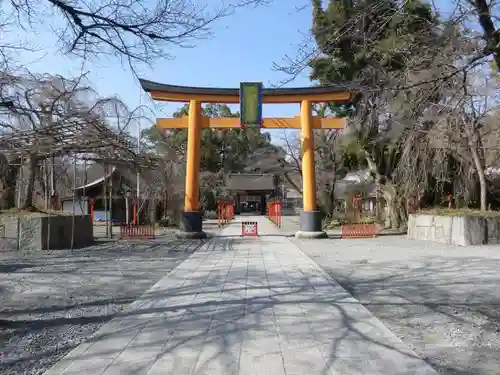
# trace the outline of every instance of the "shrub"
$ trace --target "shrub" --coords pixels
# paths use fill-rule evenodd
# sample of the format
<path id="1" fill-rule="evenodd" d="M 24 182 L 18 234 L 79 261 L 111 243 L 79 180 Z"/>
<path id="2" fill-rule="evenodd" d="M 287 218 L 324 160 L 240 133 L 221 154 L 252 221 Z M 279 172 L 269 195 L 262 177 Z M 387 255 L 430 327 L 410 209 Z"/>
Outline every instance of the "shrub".
<path id="1" fill-rule="evenodd" d="M 173 220 L 168 216 L 162 218 L 158 221 L 158 225 L 164 227 L 171 227 L 173 224 Z"/>

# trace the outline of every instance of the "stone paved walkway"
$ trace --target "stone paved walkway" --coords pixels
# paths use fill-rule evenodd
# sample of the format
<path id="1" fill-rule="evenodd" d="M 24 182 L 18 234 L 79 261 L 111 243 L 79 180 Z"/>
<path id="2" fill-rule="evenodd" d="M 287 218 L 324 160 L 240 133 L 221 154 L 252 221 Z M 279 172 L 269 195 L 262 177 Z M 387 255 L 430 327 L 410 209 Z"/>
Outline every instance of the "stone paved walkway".
<path id="1" fill-rule="evenodd" d="M 260 238 L 240 238 L 241 225 L 237 220 L 224 230 L 221 237 L 215 238 L 160 281 L 147 293 L 96 333 L 90 341 L 79 346 L 44 375 L 121 375 L 125 374 L 172 375 L 195 374 L 300 375 L 327 374 L 346 375 L 437 374 L 424 361 L 420 359 L 378 320 L 336 283 L 264 218 L 254 217 L 259 223 Z"/>

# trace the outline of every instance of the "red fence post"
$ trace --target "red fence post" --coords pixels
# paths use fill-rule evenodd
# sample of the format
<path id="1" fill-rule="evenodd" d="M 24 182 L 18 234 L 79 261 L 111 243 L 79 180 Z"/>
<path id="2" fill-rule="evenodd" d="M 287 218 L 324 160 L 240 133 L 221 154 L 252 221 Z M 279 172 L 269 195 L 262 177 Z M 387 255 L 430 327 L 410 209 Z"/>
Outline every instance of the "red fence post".
<path id="1" fill-rule="evenodd" d="M 283 202 L 281 199 L 280 204 L 280 227 L 282 227 L 283 215 Z"/>
<path id="2" fill-rule="evenodd" d="M 280 215 L 280 209 L 279 202 L 277 199 L 275 203 L 274 201 L 274 204 L 276 207 L 274 211 L 276 214 L 276 216 L 274 224 L 279 225 L 278 222 L 279 224 L 279 219 L 278 219 Z"/>
<path id="3" fill-rule="evenodd" d="M 279 201 L 275 200 L 275 225 L 279 224 L 278 223 L 278 219 L 279 211 L 278 202 Z"/>
<path id="4" fill-rule="evenodd" d="M 218 200 L 216 202 L 217 207 L 216 209 L 217 213 L 217 217 L 219 228 L 221 225 L 221 204 L 220 200 Z"/>
<path id="5" fill-rule="evenodd" d="M 278 211 L 278 207 L 277 202 L 275 199 L 274 206 L 274 222 L 276 226 L 277 223 Z"/>
<path id="6" fill-rule="evenodd" d="M 225 223 L 225 202 L 223 199 L 221 202 L 221 224 L 224 225 Z"/>
<path id="7" fill-rule="evenodd" d="M 274 224 L 275 222 L 275 217 L 276 213 L 275 211 L 276 209 L 275 202 L 273 199 L 272 206 L 272 215 L 271 220 Z"/>
<path id="8" fill-rule="evenodd" d="M 225 203 L 225 208 L 224 212 L 225 216 L 225 224 L 227 224 L 229 220 L 229 202 L 227 199 Z"/>
<path id="9" fill-rule="evenodd" d="M 133 210 L 133 220 L 132 224 L 135 225 L 136 225 L 137 221 L 137 201 L 136 197 L 134 197 L 132 198 Z"/>
<path id="10" fill-rule="evenodd" d="M 281 200 L 278 200 L 277 204 L 278 208 L 278 227 L 280 227 L 281 229 L 282 221 L 282 204 Z"/>
<path id="11" fill-rule="evenodd" d="M 270 203 L 269 218 L 272 223 L 273 220 L 273 212 L 274 206 L 272 200 Z"/>
<path id="12" fill-rule="evenodd" d="M 94 219 L 94 211 L 95 199 L 93 198 L 92 197 L 89 201 L 90 208 L 89 206 L 91 220 L 93 223 Z"/>

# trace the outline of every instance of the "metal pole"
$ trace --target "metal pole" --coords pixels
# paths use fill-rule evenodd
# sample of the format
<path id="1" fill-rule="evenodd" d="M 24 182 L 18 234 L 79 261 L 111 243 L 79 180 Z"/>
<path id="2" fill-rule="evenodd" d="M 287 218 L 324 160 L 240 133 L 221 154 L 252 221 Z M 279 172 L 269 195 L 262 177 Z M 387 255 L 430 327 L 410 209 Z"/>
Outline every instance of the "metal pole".
<path id="1" fill-rule="evenodd" d="M 125 224 L 129 225 L 129 197 L 127 192 L 125 195 L 125 212 L 126 210 Z"/>
<path id="2" fill-rule="evenodd" d="M 54 169 L 55 159 L 53 154 L 51 157 L 50 180 L 51 180 L 51 196 L 55 196 L 55 182 Z"/>
<path id="3" fill-rule="evenodd" d="M 55 187 L 56 187 L 55 176 L 54 172 L 55 162 L 55 157 L 53 153 L 51 151 L 51 197 L 54 196 L 55 198 L 56 194 Z M 47 124 L 50 128 L 53 124 L 53 113 L 49 110 Z"/>
<path id="4" fill-rule="evenodd" d="M 109 168 L 110 180 L 109 185 L 110 183 L 109 196 L 109 225 L 108 238 L 111 239 L 113 235 L 113 220 L 112 209 L 113 189 L 113 168 L 110 164 Z"/>
<path id="5" fill-rule="evenodd" d="M 49 197 L 50 197 L 49 191 L 48 180 L 48 161 L 49 160 L 45 159 L 43 164 L 44 168 L 43 167 L 44 173 L 44 196 L 45 206 L 45 210 L 48 210 L 49 208 L 50 201 Z"/>
<path id="6" fill-rule="evenodd" d="M 109 236 L 108 229 L 109 231 L 107 220 L 108 220 L 107 203 L 107 184 L 106 177 L 107 179 L 106 172 L 106 166 L 104 163 L 103 166 L 104 177 L 103 186 L 103 192 L 102 192 L 104 208 L 105 220 L 105 234 L 107 239 Z"/>
<path id="7" fill-rule="evenodd" d="M 24 159 L 23 155 L 21 154 L 20 168 L 18 176 L 18 183 L 19 183 L 17 195 L 17 206 L 19 210 L 21 206 L 21 191 L 23 187 L 22 181 L 23 183 L 24 179 L 24 173 L 23 169 Z M 17 250 L 21 250 L 21 237 L 22 233 L 21 232 L 22 230 L 20 220 L 20 215 L 18 215 L 17 218 Z"/>
<path id="8" fill-rule="evenodd" d="M 73 160 L 73 181 L 72 208 L 72 222 L 71 243 L 71 249 L 72 251 L 74 247 L 75 231 L 75 215 L 76 193 L 76 184 L 77 166 L 76 155 L 75 153 Z"/>
<path id="9" fill-rule="evenodd" d="M 17 208 L 20 209 L 21 207 L 21 201 L 22 191 L 24 188 L 24 155 L 21 155 L 20 167 L 19 174 L 19 185 L 17 197 Z"/>
<path id="10" fill-rule="evenodd" d="M 137 190 L 137 198 L 138 200 L 136 204 L 138 208 L 140 205 L 140 174 L 138 169 L 137 172 L 136 178 Z M 137 155 L 141 154 L 140 153 L 140 148 L 141 130 L 141 126 L 139 121 L 138 125 L 137 144 Z M 137 208 L 136 213 L 136 222 L 135 220 L 136 225 L 139 225 L 139 211 Z"/>
<path id="11" fill-rule="evenodd" d="M 89 214 L 89 201 L 87 196 L 86 195 L 87 175 L 87 160 L 85 157 L 84 162 L 84 167 L 83 165 L 84 171 L 84 181 L 82 195 L 80 199 L 80 203 L 82 200 L 82 196 L 84 200 L 84 202 L 82 206 L 82 217 Z"/>
<path id="12" fill-rule="evenodd" d="M 50 249 L 51 229 L 51 220 L 53 204 L 53 200 L 54 194 L 53 195 L 53 190 L 51 187 L 50 193 L 48 199 L 49 199 L 48 206 L 47 228 L 47 241 L 46 246 L 48 251 Z M 51 170 L 53 170 L 53 165 L 52 163 Z M 46 186 L 47 190 L 48 190 L 49 186 Z M 45 164 L 48 166 L 49 164 L 50 163 Z"/>

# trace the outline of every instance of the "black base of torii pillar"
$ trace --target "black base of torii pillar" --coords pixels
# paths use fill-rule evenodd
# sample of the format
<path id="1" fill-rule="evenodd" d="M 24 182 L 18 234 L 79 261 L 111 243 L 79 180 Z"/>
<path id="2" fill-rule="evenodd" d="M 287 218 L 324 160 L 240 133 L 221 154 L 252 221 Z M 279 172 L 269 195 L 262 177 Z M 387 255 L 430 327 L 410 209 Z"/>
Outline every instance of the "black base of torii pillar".
<path id="1" fill-rule="evenodd" d="M 300 213 L 300 229 L 295 235 L 296 238 L 311 239 L 315 239 L 328 238 L 327 234 L 323 231 L 322 226 L 322 220 L 323 214 L 319 211 L 315 210 L 313 211 L 304 211 Z"/>
<path id="2" fill-rule="evenodd" d="M 176 238 L 187 239 L 203 239 L 207 237 L 207 235 L 202 229 L 202 213 L 198 211 L 191 212 L 183 212 L 181 217 L 180 224 L 180 230 L 176 234 Z"/>

